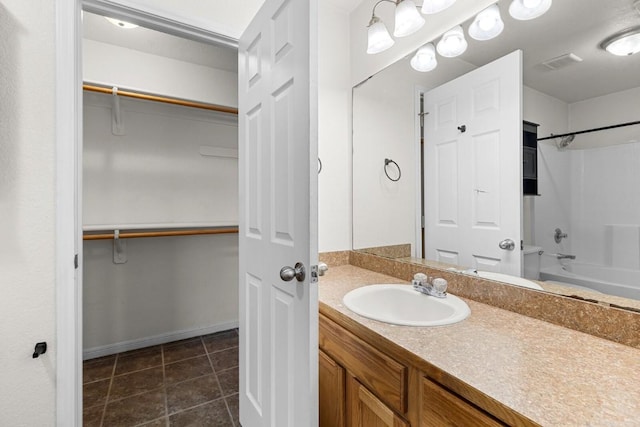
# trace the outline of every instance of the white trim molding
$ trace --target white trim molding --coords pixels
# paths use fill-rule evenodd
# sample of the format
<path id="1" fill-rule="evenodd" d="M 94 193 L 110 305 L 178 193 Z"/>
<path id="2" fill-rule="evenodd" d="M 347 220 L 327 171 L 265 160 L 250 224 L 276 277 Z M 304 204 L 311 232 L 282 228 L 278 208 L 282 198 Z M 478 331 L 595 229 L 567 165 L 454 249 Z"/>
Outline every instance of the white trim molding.
<path id="1" fill-rule="evenodd" d="M 121 0 L 117 1 L 109 0 L 83 0 L 83 10 L 100 15 L 113 17 L 151 29 L 200 42 L 231 47 L 237 49 L 238 45 L 238 40 L 232 37 L 217 33 L 212 32 L 184 22 L 181 22 L 178 17 L 164 16 L 145 10 L 130 6 Z"/>
<path id="2" fill-rule="evenodd" d="M 81 218 L 78 203 L 80 192 L 77 186 L 82 182 L 79 178 L 82 136 L 81 59 L 81 0 L 56 0 L 56 74 L 55 78 L 56 104 L 56 246 L 56 333 L 57 337 L 56 354 L 56 426 L 82 426 L 82 333 L 81 236 L 79 229 Z M 75 267 L 77 253 L 80 257 L 77 261 L 79 268 Z"/>
<path id="3" fill-rule="evenodd" d="M 117 17 L 177 36 L 203 42 L 233 47 L 237 47 L 238 42 L 235 38 L 191 25 L 171 16 L 163 16 L 108 0 L 55 0 L 56 64 L 55 72 L 56 110 L 56 264 L 56 373 L 56 425 L 60 427 L 78 427 L 82 425 L 82 210 L 82 46 L 81 14 L 83 7 L 88 11 Z"/>

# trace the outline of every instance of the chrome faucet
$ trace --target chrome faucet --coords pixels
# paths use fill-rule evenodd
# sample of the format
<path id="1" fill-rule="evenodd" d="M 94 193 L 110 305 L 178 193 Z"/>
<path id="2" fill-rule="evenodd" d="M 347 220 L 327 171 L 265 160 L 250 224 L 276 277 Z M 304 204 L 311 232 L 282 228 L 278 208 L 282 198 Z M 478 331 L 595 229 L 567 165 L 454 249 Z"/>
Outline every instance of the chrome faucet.
<path id="1" fill-rule="evenodd" d="M 563 233 L 561 229 L 556 227 L 554 237 L 555 242 L 559 244 L 562 240 L 564 238 L 568 238 L 568 234 L 567 233 Z"/>
<path id="2" fill-rule="evenodd" d="M 576 258 L 576 256 L 574 255 L 558 253 L 557 252 L 556 257 L 559 260 L 564 259 L 568 259 L 575 260 Z"/>
<path id="3" fill-rule="evenodd" d="M 446 298 L 447 280 L 440 278 L 430 278 L 423 274 L 419 273 L 414 276 L 414 278 L 412 281 L 413 289 L 421 293 L 439 298 Z"/>

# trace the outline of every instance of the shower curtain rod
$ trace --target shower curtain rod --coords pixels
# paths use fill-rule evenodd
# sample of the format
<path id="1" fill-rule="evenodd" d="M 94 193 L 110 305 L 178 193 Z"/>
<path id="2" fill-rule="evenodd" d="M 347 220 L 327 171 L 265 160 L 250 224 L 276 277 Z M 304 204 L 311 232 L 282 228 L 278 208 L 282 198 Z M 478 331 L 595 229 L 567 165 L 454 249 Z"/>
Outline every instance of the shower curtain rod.
<path id="1" fill-rule="evenodd" d="M 562 134 L 557 135 L 553 135 L 546 137 L 542 138 L 538 138 L 537 141 L 540 141 L 557 138 L 561 138 L 567 136 L 573 136 L 581 134 L 599 131 L 628 126 L 640 124 L 640 121 L 632 121 L 634 122 L 629 122 L 608 126 L 580 131 L 573 132 Z"/>
<path id="2" fill-rule="evenodd" d="M 238 233 L 238 228 L 234 227 L 230 227 L 228 228 L 204 229 L 165 230 L 167 231 L 143 231 L 118 233 L 118 237 L 122 239 L 127 238 L 167 237 L 180 236 L 210 235 L 221 234 L 231 234 Z M 99 233 L 101 234 L 84 233 L 83 240 L 114 240 L 117 234 L 115 233 Z"/>
<path id="3" fill-rule="evenodd" d="M 238 109 L 233 107 L 189 101 L 177 98 L 166 97 L 127 90 L 121 90 L 116 87 L 116 91 L 117 95 L 122 96 L 139 99 L 189 107 L 197 108 L 238 115 Z M 113 88 L 88 84 L 84 83 L 83 86 L 83 90 L 106 94 L 113 94 L 114 92 Z"/>

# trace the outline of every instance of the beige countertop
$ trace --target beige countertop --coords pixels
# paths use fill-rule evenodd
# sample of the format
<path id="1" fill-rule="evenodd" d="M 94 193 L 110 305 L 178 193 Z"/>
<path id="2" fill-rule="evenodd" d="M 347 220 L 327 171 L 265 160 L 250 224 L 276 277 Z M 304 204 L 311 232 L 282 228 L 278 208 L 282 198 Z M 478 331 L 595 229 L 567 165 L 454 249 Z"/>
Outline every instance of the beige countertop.
<path id="1" fill-rule="evenodd" d="M 321 279 L 319 287 L 319 302 L 344 315 L 422 359 L 543 426 L 640 426 L 640 350 L 470 300 L 465 299 L 471 310 L 471 316 L 458 324 L 438 327 L 408 327 L 391 325 L 362 317 L 352 312 L 342 304 L 342 298 L 348 291 L 367 284 L 386 283 L 407 283 L 395 278 L 349 265 L 331 268 Z"/>

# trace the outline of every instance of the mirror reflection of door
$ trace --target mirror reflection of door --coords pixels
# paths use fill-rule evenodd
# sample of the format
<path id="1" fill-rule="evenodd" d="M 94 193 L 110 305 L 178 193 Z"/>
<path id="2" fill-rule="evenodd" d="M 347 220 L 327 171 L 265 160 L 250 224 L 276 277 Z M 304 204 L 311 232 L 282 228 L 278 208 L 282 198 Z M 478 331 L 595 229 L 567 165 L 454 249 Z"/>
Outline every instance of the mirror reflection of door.
<path id="1" fill-rule="evenodd" d="M 425 235 L 426 258 L 450 264 L 466 266 L 479 270 L 505 273 L 519 276 L 521 272 L 520 251 L 521 171 L 521 74 L 521 52 L 517 51 L 425 93 L 425 107 L 428 114 L 425 119 Z M 498 243 L 509 239 L 516 244 L 504 248 Z"/>

